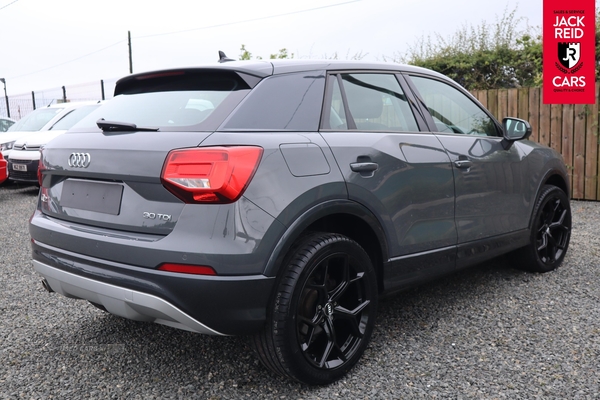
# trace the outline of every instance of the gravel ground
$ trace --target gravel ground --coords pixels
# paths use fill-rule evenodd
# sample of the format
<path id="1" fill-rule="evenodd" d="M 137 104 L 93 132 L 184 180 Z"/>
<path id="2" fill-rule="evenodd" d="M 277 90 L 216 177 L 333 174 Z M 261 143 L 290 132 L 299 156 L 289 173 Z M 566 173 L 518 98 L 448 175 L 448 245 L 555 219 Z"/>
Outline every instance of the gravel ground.
<path id="1" fill-rule="evenodd" d="M 10 186 L 0 188 L 0 240 L 0 398 L 126 398 L 131 399 L 178 398 L 225 399 L 253 398 L 308 399 L 357 398 L 364 399 L 394 398 L 459 399 L 600 399 L 600 202 L 572 202 L 574 224 L 570 250 L 562 268 L 547 274 L 531 274 L 512 269 L 506 260 L 500 259 L 417 288 L 381 302 L 377 324 L 371 344 L 357 367 L 343 380 L 326 387 L 310 388 L 275 376 L 260 365 L 245 338 L 203 336 L 154 324 L 133 322 L 107 314 L 86 303 L 45 292 L 31 266 L 27 221 L 35 206 L 37 188 Z"/>

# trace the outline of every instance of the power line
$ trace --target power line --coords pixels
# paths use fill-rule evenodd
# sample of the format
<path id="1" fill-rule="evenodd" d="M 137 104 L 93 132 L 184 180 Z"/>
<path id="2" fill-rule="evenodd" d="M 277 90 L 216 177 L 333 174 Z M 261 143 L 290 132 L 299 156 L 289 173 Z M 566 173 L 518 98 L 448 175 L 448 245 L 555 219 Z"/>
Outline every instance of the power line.
<path id="1" fill-rule="evenodd" d="M 11 79 L 15 79 L 31 75 L 51 69 L 76 61 L 89 56 L 100 52 L 117 45 L 125 42 L 125 40 L 121 40 L 103 48 L 76 58 L 56 65 L 32 72 L 25 74 L 9 78 Z"/>
<path id="2" fill-rule="evenodd" d="M 351 0 L 345 2 L 332 4 L 313 8 L 285 13 L 239 21 L 225 23 L 201 27 L 178 31 L 136 37 L 136 39 L 142 39 L 146 38 L 176 34 L 227 26 L 270 19 L 276 18 L 319 10 L 327 8 L 335 7 L 357 2 L 362 0 Z M 12 79 L 16 79 L 31 75 L 65 65 L 100 52 L 117 45 L 125 42 L 125 40 L 121 40 L 106 47 L 65 62 L 50 67 L 9 78 Z M 13 2 L 1 7 L 4 8 L 20 0 L 14 0 Z"/>
<path id="3" fill-rule="evenodd" d="M 314 11 L 322 9 L 340 6 L 361 1 L 362 0 L 352 0 L 344 2 L 333 4 L 302 10 L 279 14 L 264 17 L 260 17 L 246 20 L 231 22 L 195 28 L 184 30 L 141 36 L 135 38 L 140 39 L 161 36 L 183 33 L 194 31 L 209 29 L 240 24 L 259 21 L 293 15 L 303 13 Z"/>
<path id="4" fill-rule="evenodd" d="M 1 7 L 0 6 L 0 10 L 1 10 L 19 1 L 20 0 L 16 0 L 12 1 L 12 2 L 5 5 Z"/>

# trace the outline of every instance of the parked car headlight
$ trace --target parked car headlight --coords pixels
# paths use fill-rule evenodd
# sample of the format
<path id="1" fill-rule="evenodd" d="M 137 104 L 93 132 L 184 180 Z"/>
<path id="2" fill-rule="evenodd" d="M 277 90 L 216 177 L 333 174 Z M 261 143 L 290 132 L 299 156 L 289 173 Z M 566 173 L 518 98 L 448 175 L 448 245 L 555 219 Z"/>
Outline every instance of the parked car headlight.
<path id="1" fill-rule="evenodd" d="M 12 142 L 8 142 L 2 143 L 0 145 L 0 151 L 10 150 L 12 149 L 15 142 L 16 141 L 10 141 Z"/>

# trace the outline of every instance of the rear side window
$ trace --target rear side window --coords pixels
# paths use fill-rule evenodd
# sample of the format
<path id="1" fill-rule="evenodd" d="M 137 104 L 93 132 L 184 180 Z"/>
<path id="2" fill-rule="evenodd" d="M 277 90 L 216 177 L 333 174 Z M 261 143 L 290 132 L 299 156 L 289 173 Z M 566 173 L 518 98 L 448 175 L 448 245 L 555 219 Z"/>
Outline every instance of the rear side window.
<path id="1" fill-rule="evenodd" d="M 332 85 L 332 95 L 329 113 L 325 113 L 324 129 L 336 130 L 384 131 L 401 132 L 415 132 L 419 129 L 406 97 L 394 74 L 344 73 L 335 76 L 331 81 Z"/>
<path id="2" fill-rule="evenodd" d="M 108 121 L 134 124 L 140 127 L 157 128 L 161 131 L 214 131 L 250 91 L 250 85 L 233 71 L 187 70 L 154 74 L 126 79 L 115 88 L 115 97 L 87 116 L 73 127 L 71 131 L 94 131 L 99 130 L 95 122 L 102 118 Z"/>
<path id="3" fill-rule="evenodd" d="M 260 82 L 244 100 L 229 119 L 222 125 L 221 130 L 271 130 L 294 131 L 318 131 L 325 81 L 324 71 L 305 72 L 271 76 Z"/>

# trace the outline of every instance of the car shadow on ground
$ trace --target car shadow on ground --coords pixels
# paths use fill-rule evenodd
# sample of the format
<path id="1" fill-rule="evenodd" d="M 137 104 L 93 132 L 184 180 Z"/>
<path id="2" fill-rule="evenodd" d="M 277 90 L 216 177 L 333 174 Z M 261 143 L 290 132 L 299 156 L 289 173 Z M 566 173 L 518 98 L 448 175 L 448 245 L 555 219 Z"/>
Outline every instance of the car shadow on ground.
<path id="1" fill-rule="evenodd" d="M 124 375 L 132 368 L 141 371 L 151 371 L 154 382 L 148 381 L 152 385 L 169 377 L 161 375 L 158 365 L 166 371 L 178 370 L 178 380 L 194 386 L 207 387 L 216 382 L 226 382 L 234 388 L 255 387 L 265 382 L 272 386 L 287 390 L 291 387 L 301 390 L 303 385 L 293 383 L 274 374 L 260 365 L 247 337 L 223 337 L 202 335 L 151 323 L 132 321 L 111 315 L 81 301 L 76 303 L 69 302 L 67 307 L 82 307 L 83 318 L 78 318 L 68 331 L 60 330 L 48 338 L 46 348 L 58 350 L 55 356 L 76 360 L 81 357 L 96 357 L 100 362 L 77 364 L 85 370 L 81 373 L 94 375 L 110 369 L 113 374 Z M 388 348 L 424 340 L 455 312 L 462 313 L 471 305 L 482 301 L 487 302 L 503 295 L 503 287 L 518 282 L 526 282 L 535 275 L 512 269 L 503 257 L 493 261 L 448 276 L 381 300 L 378 312 L 378 320 L 370 346 L 362 360 L 351 374 L 360 374 L 361 368 L 372 368 L 375 360 L 385 356 Z"/>
<path id="2" fill-rule="evenodd" d="M 39 192 L 39 186 L 34 184 L 30 184 L 18 182 L 8 180 L 1 184 L 0 185 L 0 193 L 11 193 L 37 196 Z"/>

